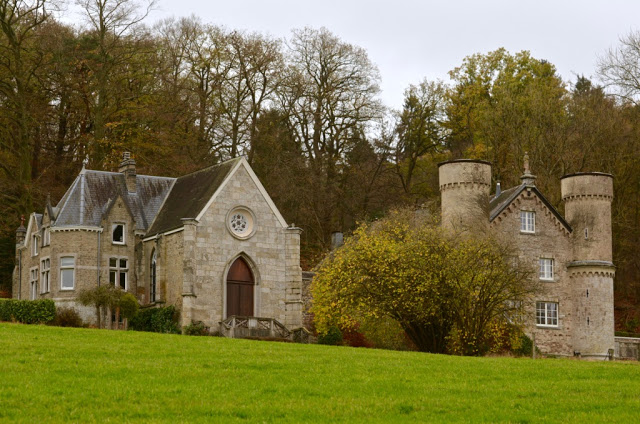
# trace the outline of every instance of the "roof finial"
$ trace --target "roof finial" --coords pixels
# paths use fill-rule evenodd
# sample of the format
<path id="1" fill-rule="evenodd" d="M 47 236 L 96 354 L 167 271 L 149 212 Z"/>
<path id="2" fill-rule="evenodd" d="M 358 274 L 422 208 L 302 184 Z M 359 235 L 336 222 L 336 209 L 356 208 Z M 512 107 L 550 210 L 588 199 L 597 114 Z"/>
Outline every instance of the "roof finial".
<path id="1" fill-rule="evenodd" d="M 21 227 L 24 227 L 25 218 L 24 214 L 22 214 L 20 220 L 21 218 Z"/>
<path id="2" fill-rule="evenodd" d="M 535 185 L 535 182 L 536 176 L 531 173 L 528 152 L 525 152 L 524 157 L 524 174 L 520 177 L 524 185 Z"/>

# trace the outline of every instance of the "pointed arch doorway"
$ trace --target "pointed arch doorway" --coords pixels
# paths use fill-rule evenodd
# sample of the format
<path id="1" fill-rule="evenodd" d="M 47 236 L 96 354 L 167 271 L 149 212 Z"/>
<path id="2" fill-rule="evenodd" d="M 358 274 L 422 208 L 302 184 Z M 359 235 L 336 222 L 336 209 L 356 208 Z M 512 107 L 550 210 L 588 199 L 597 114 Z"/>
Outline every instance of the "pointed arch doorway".
<path id="1" fill-rule="evenodd" d="M 226 282 L 227 288 L 227 296 L 226 303 L 227 317 L 234 315 L 243 316 L 254 316 L 254 289 L 255 283 L 252 271 L 243 257 L 239 257 L 233 263 L 229 269 Z"/>

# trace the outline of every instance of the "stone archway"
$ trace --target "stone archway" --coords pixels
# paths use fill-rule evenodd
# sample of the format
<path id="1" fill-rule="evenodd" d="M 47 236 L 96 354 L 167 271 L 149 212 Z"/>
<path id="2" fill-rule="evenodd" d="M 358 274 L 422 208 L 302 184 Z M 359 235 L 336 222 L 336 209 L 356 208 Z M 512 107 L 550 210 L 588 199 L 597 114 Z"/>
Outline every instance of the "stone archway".
<path id="1" fill-rule="evenodd" d="M 226 281 L 227 288 L 226 293 L 226 312 L 227 317 L 234 315 L 243 316 L 254 316 L 254 292 L 255 282 L 253 274 L 249 266 L 243 257 L 238 257 L 233 263 L 229 269 Z"/>

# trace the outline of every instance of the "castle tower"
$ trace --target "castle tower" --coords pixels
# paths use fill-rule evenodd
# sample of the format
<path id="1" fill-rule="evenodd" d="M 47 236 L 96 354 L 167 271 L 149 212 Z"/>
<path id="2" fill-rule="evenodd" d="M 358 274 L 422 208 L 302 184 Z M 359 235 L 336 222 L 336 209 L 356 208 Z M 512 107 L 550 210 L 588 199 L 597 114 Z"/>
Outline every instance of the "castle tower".
<path id="1" fill-rule="evenodd" d="M 574 349 L 583 356 L 605 356 L 614 345 L 613 281 L 615 270 L 612 260 L 611 204 L 613 197 L 613 178 L 610 174 L 598 173 L 578 173 L 562 177 L 561 184 L 562 199 L 565 203 L 565 218 L 572 228 L 571 242 L 573 251 L 572 260 L 567 265 L 575 307 L 573 331 Z"/>
<path id="2" fill-rule="evenodd" d="M 491 180 L 491 166 L 488 161 L 462 159 L 439 163 L 439 186 L 441 194 L 441 205 L 442 227 L 465 233 L 467 231 L 482 232 L 487 230 L 489 225 L 489 199 Z"/>

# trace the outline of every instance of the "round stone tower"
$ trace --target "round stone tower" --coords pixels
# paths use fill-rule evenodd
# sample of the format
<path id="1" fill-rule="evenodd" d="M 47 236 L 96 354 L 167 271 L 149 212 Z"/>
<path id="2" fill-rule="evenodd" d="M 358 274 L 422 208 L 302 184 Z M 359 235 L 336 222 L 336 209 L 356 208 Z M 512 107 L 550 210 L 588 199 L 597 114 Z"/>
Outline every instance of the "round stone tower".
<path id="1" fill-rule="evenodd" d="M 575 350 L 583 356 L 607 356 L 614 347 L 613 281 L 615 270 L 612 260 L 611 204 L 613 197 L 613 175 L 602 173 L 578 173 L 562 177 L 561 184 L 562 199 L 565 203 L 565 218 L 572 228 L 572 260 L 567 265 L 571 286 L 574 307 L 573 332 Z"/>
<path id="2" fill-rule="evenodd" d="M 489 199 L 491 180 L 491 164 L 487 161 L 462 159 L 439 163 L 439 186 L 441 194 L 441 207 L 442 227 L 465 233 L 467 231 L 480 232 L 487 231 L 489 224 Z"/>

